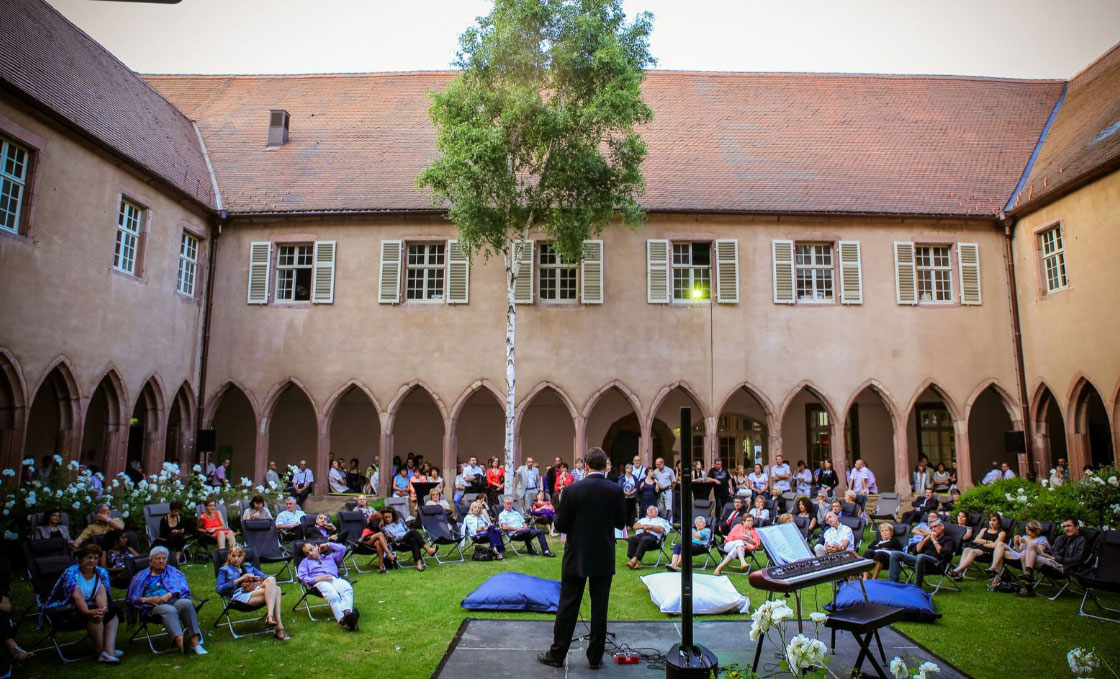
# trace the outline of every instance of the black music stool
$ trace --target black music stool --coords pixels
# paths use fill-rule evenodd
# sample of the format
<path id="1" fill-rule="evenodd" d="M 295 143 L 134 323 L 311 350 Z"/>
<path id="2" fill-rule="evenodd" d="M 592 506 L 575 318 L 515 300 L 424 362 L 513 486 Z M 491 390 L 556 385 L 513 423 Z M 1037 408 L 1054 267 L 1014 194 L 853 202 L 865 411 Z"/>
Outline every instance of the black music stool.
<path id="1" fill-rule="evenodd" d="M 853 674 L 858 673 L 862 676 L 861 668 L 864 658 L 869 659 L 881 679 L 890 679 L 883 668 L 876 660 L 870 648 L 870 641 L 874 638 L 884 665 L 887 663 L 877 629 L 891 624 L 903 618 L 904 609 L 880 604 L 860 603 L 830 614 L 824 625 L 832 630 L 831 641 L 832 649 L 835 654 L 836 630 L 849 631 L 859 644 L 860 650 L 853 667 Z"/>

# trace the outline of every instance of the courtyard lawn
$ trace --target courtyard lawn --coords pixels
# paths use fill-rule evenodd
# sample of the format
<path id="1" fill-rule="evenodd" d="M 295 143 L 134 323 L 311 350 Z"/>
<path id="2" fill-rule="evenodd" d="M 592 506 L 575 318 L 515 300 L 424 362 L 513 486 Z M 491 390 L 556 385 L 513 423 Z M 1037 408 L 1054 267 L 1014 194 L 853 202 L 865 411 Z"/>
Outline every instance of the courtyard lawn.
<path id="1" fill-rule="evenodd" d="M 473 562 L 439 565 L 433 562 L 423 574 L 408 568 L 382 576 L 375 573 L 357 575 L 356 599 L 362 615 L 360 632 L 349 634 L 332 621 L 310 622 L 304 612 L 290 612 L 298 597 L 298 586 L 285 584 L 285 624 L 293 639 L 286 644 L 265 636 L 235 640 L 212 626 L 221 609 L 211 566 L 192 565 L 185 570 L 196 593 L 211 599 L 200 612 L 210 656 L 152 655 L 144 643 L 126 643 L 132 628 L 122 626 L 118 641 L 127 654 L 119 668 L 106 668 L 89 661 L 62 666 L 52 649 L 38 651 L 40 656 L 17 668 L 13 677 L 87 678 L 90 673 L 152 679 L 183 671 L 197 671 L 200 677 L 266 677 L 303 679 L 313 672 L 334 677 L 391 676 L 397 679 L 430 677 L 465 616 L 544 619 L 546 615 L 523 613 L 498 614 L 466 612 L 458 603 L 489 575 L 508 569 L 558 580 L 561 559 L 510 555 L 504 562 Z M 1073 646 L 1095 646 L 1111 666 L 1120 668 L 1120 625 L 1079 617 L 1080 597 L 1066 595 L 1054 603 L 1041 596 L 1029 600 L 987 591 L 985 581 L 965 580 L 962 593 L 942 592 L 935 597 L 935 607 L 944 616 L 935 624 L 900 624 L 899 629 L 966 673 L 978 678 L 1012 677 L 1038 679 L 1073 677 L 1064 657 Z M 611 620 L 665 619 L 652 603 L 638 576 L 655 572 L 651 567 L 635 572 L 624 567 L 625 548 L 621 543 L 610 605 Z M 805 591 L 805 614 L 831 599 L 829 588 L 821 586 L 816 593 Z M 746 576 L 730 575 L 737 588 L 752 599 L 752 608 L 765 599 L 765 593 L 750 588 Z M 29 601 L 29 586 L 19 579 L 13 583 L 14 607 L 20 611 Z M 17 637 L 26 649 L 35 639 L 33 619 L 22 624 Z M 553 538 L 554 551 L 562 555 L 563 544 Z M 316 615 L 330 616 L 328 609 L 318 609 Z M 744 615 L 717 619 L 750 619 Z M 751 644 L 744 632 L 743 646 Z M 585 600 L 584 615 L 590 614 Z"/>

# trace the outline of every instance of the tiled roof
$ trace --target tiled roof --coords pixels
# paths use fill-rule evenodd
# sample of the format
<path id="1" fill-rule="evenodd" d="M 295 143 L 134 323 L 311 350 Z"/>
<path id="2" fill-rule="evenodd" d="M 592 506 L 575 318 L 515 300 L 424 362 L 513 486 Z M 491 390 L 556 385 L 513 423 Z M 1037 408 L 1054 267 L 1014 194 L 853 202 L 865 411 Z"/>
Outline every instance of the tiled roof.
<path id="1" fill-rule="evenodd" d="M 767 213 L 844 213 L 959 216 L 995 214 L 1004 206 L 1020 177 L 1063 85 L 1059 82 L 952 77 L 664 72 L 649 72 L 643 92 L 656 117 L 642 133 L 648 144 L 645 205 L 648 210 Z M 231 212 L 396 211 L 429 209 L 429 201 L 414 188 L 414 177 L 435 154 L 426 92 L 444 87 L 453 73 L 405 73 L 292 76 L 145 76 L 149 82 L 199 124 L 227 207 Z M 290 142 L 278 150 L 265 150 L 270 108 L 290 111 Z"/>
<path id="2" fill-rule="evenodd" d="M 207 206 L 215 206 L 212 182 L 201 147 L 191 121 L 106 50 L 42 0 L 0 0 L 0 80 L 46 107 L 100 142 Z"/>
<path id="3" fill-rule="evenodd" d="M 1065 99 L 1056 115 L 1029 176 L 1012 209 L 1016 213 L 1026 212 L 1057 197 L 1101 171 L 1120 167 L 1120 43 L 1070 81 Z"/>

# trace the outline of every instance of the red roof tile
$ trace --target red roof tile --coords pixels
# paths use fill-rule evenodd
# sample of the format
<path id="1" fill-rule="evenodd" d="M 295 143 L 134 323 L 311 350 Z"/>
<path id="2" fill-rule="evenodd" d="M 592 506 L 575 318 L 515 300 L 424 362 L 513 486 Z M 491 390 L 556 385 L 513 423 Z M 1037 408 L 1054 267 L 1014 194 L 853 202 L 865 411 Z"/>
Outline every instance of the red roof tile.
<path id="1" fill-rule="evenodd" d="M 101 142 L 206 206 L 214 207 L 213 186 L 204 155 L 191 121 L 106 50 L 42 0 L 0 0 L 0 79 Z"/>
<path id="2" fill-rule="evenodd" d="M 951 77 L 663 72 L 650 72 L 643 91 L 656 117 L 642 133 L 648 144 L 645 205 L 648 210 L 765 213 L 845 213 L 960 216 L 993 215 L 1003 207 L 1019 179 L 1062 87 L 1062 82 Z M 452 73 L 406 73 L 292 76 L 145 76 L 149 82 L 199 124 L 228 210 L 232 212 L 395 211 L 428 209 L 428 200 L 414 188 L 414 177 L 435 154 L 425 92 L 445 86 Z M 291 142 L 277 150 L 265 150 L 269 110 L 276 107 L 291 112 Z"/>
<path id="3" fill-rule="evenodd" d="M 1016 213 L 1026 212 L 1041 206 L 1102 172 L 1120 168 L 1120 43 L 1069 82 L 1067 93 L 1041 148 L 1038 157 L 1012 210 Z"/>

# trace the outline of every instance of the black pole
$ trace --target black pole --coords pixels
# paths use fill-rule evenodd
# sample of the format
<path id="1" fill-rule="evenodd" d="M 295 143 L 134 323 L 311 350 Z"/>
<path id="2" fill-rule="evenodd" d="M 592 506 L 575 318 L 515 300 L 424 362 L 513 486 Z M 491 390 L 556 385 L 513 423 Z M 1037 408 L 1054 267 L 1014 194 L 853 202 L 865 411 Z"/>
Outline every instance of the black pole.
<path id="1" fill-rule="evenodd" d="M 680 409 L 681 447 L 681 514 L 680 518 L 682 566 L 681 571 L 681 607 L 682 621 L 681 644 L 682 650 L 691 650 L 693 645 L 693 618 L 692 603 L 693 589 L 692 559 L 690 554 L 692 523 L 692 443 L 691 408 L 686 406 Z"/>

